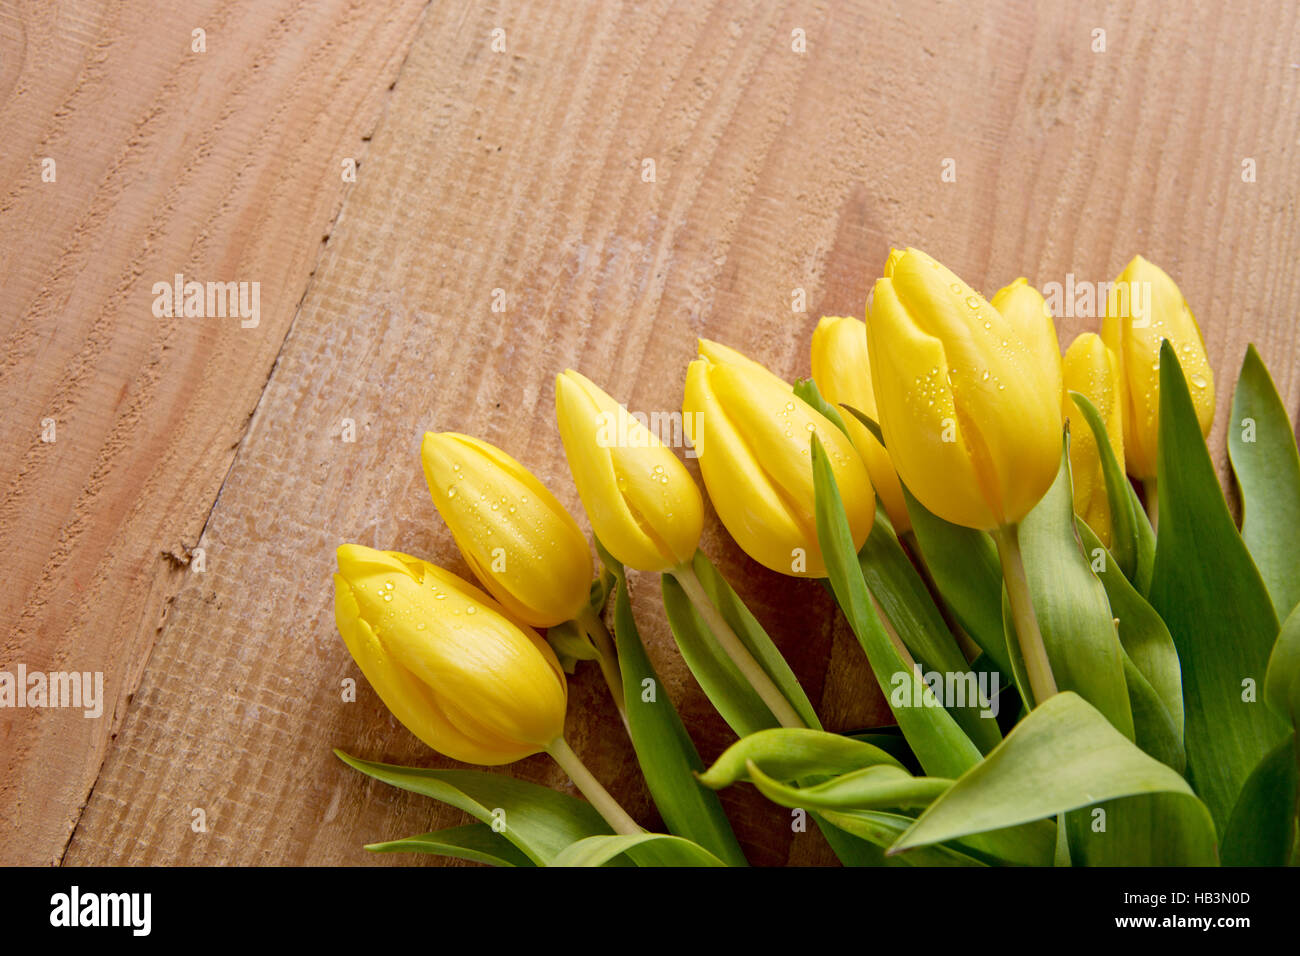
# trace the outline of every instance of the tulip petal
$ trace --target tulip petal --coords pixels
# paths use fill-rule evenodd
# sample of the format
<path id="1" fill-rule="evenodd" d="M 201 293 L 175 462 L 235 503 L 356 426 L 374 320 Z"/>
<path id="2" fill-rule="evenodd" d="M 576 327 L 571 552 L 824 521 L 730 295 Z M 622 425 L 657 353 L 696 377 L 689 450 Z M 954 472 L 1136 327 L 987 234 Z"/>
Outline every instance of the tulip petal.
<path id="1" fill-rule="evenodd" d="M 404 726 L 429 747 L 453 759 L 486 766 L 508 763 L 529 755 L 520 748 L 505 752 L 483 746 L 463 733 L 447 720 L 430 690 L 392 658 L 375 636 L 369 625 L 360 617 L 353 590 L 341 574 L 334 575 L 336 620 L 339 631 L 353 659 L 385 705 Z"/>
<path id="2" fill-rule="evenodd" d="M 948 367 L 943 342 L 914 325 L 900 302 L 890 279 L 883 279 L 876 282 L 868 325 L 869 353 L 881 425 L 889 452 L 904 485 L 933 513 L 947 521 L 967 527 L 989 529 L 1000 523 L 990 503 L 981 491 L 982 484 L 968 448 L 951 389 L 947 387 Z"/>
<path id="3" fill-rule="evenodd" d="M 587 602 L 593 567 L 588 542 L 575 521 L 547 488 L 515 459 L 491 445 L 473 437 L 451 433 L 427 433 L 420 449 L 423 469 L 433 499 L 475 575 L 516 618 L 536 627 L 550 627 L 572 619 Z"/>

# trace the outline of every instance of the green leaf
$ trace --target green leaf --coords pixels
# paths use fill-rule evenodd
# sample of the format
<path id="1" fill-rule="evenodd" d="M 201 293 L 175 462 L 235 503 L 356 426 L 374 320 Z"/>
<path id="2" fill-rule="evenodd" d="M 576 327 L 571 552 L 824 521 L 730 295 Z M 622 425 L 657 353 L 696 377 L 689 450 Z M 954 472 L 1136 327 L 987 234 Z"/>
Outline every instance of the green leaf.
<path id="1" fill-rule="evenodd" d="M 719 789 L 748 778 L 748 763 L 752 761 L 760 767 L 767 776 L 783 782 L 816 775 L 833 775 L 877 765 L 902 766 L 896 759 L 876 746 L 836 734 L 811 729 L 777 728 L 758 732 L 745 737 L 729 747 L 699 779 L 707 787 Z"/>
<path id="2" fill-rule="evenodd" d="M 857 555 L 835 479 L 819 439 L 814 434 L 812 444 L 818 538 L 835 596 L 868 658 L 872 671 L 917 759 L 928 774 L 952 779 L 980 761 L 980 752 L 900 654 L 876 614 Z"/>
<path id="3" fill-rule="evenodd" d="M 694 774 L 704 769 L 703 762 L 648 657 L 635 622 L 623 570 L 611 557 L 609 567 L 615 578 L 615 639 L 627 710 L 630 737 L 650 793 L 667 827 L 674 834 L 692 840 L 733 867 L 748 865 L 715 792 L 703 787 Z M 609 554 L 598 545 L 603 561 Z"/>
<path id="4" fill-rule="evenodd" d="M 1191 866 L 1213 866 L 1218 864 L 1214 824 L 1203 803 L 1178 793 L 1147 793 L 1102 802 L 1094 806 L 1066 814 L 1071 850 L 1076 865 L 1089 867 L 1140 866 L 1144 867 Z M 1105 812 L 1103 829 L 1096 828 L 1094 812 L 1099 809 Z"/>
<path id="5" fill-rule="evenodd" d="M 1013 672 L 1003 624 L 1002 609 L 1002 576 L 995 544 L 988 534 L 950 523 L 929 512 L 904 486 L 903 491 L 916 539 L 927 567 L 945 603 L 962 629 L 970 636 L 1000 673 L 1010 678 Z"/>
<path id="6" fill-rule="evenodd" d="M 795 675 L 769 635 L 702 551 L 697 551 L 693 564 L 697 577 L 713 604 L 800 717 L 809 727 L 820 728 L 821 724 L 814 708 Z"/>
<path id="7" fill-rule="evenodd" d="M 653 859 L 656 866 L 682 867 L 723 867 L 727 865 L 694 842 L 676 836 L 648 833 L 644 834 L 589 837 L 579 840 L 560 853 L 547 865 L 559 867 L 601 867 L 627 853 L 639 859 Z M 653 851 L 651 856 L 641 851 Z"/>
<path id="8" fill-rule="evenodd" d="M 1296 833 L 1298 755 L 1296 748 L 1296 735 L 1294 731 L 1262 760 L 1247 780 L 1224 832 L 1222 856 L 1224 866 L 1284 866 L 1288 864 Z"/>
<path id="9" fill-rule="evenodd" d="M 851 406 L 843 405 L 843 407 L 868 429 L 881 445 L 885 446 L 885 442 L 883 432 L 878 422 L 862 411 Z"/>
<path id="10" fill-rule="evenodd" d="M 483 823 L 504 822 L 505 828 L 500 834 L 537 865 L 546 865 L 572 843 L 590 836 L 608 834 L 611 829 L 590 804 L 548 788 L 504 775 L 468 770 L 439 770 L 391 765 L 361 760 L 336 749 L 335 754 L 348 765 L 369 776 L 394 786 L 430 797 L 463 810 Z M 503 812 L 494 818 L 494 811 Z"/>
<path id="11" fill-rule="evenodd" d="M 839 410 L 825 401 L 813 379 L 796 379 L 793 389 L 795 395 L 804 401 L 825 417 L 847 436 L 849 434 Z"/>
<path id="12" fill-rule="evenodd" d="M 1057 478 L 1040 502 L 1020 524 L 1019 538 L 1032 601 L 1058 689 L 1076 692 L 1105 715 L 1118 730 L 1132 740 L 1134 729 L 1123 665 L 1123 655 L 1105 589 L 1093 572 L 1076 536 L 1067 434 Z M 1011 631 L 1007 643 L 1019 646 Z"/>
<path id="13" fill-rule="evenodd" d="M 1092 402 L 1081 393 L 1071 391 L 1071 397 L 1082 413 L 1096 440 L 1110 509 L 1112 538 L 1111 551 L 1125 576 L 1144 594 L 1149 586 L 1155 546 L 1155 536 L 1145 512 L 1138 503 L 1135 492 L 1113 450 L 1105 424 Z"/>
<path id="14" fill-rule="evenodd" d="M 587 637 L 580 630 L 572 620 L 546 629 L 546 639 L 556 654 L 567 674 L 573 674 L 578 661 L 597 660 L 600 655 Z"/>
<path id="15" fill-rule="evenodd" d="M 982 752 L 987 752 L 1003 738 L 996 722 L 996 709 L 980 697 L 996 698 L 1000 689 L 996 682 L 980 689 L 978 676 L 971 668 L 934 602 L 925 583 L 900 544 L 883 506 L 878 504 L 872 529 L 858 556 L 861 569 L 871 593 L 877 600 L 897 634 L 923 669 L 937 673 L 961 689 L 964 706 L 954 706 L 950 698 L 948 709 L 958 724 Z"/>
<path id="16" fill-rule="evenodd" d="M 825 782 L 803 787 L 786 784 L 765 775 L 754 761 L 749 761 L 747 771 L 750 781 L 771 801 L 781 806 L 821 811 L 836 810 L 868 810 L 894 808 L 902 809 L 925 807 L 950 787 L 953 781 L 928 777 L 916 777 L 899 767 L 882 764 L 843 774 Z"/>
<path id="17" fill-rule="evenodd" d="M 833 825 L 878 847 L 887 848 L 915 821 L 912 817 L 881 811 L 827 811 L 824 816 Z M 887 866 L 986 866 L 990 863 L 971 853 L 946 845 L 923 847 L 905 854 L 884 858 Z"/>
<path id="18" fill-rule="evenodd" d="M 893 846 L 896 851 L 1041 820 L 1106 799 L 1142 793 L 1170 791 L 1192 801 L 1196 799 L 1184 778 L 1138 749 L 1095 708 L 1076 694 L 1068 691 L 1053 696 L 1030 712 L 983 761 L 960 778 L 919 817 L 915 825 Z"/>
<path id="19" fill-rule="evenodd" d="M 500 834 L 493 831 L 488 824 L 477 822 L 397 840 L 370 844 L 365 847 L 369 851 L 380 853 L 411 852 L 463 859 L 495 866 L 520 867 L 531 867 L 536 864 Z"/>
<path id="20" fill-rule="evenodd" d="M 731 660 L 718 645 L 679 583 L 670 575 L 661 575 L 661 585 L 666 615 L 683 660 L 716 710 L 738 736 L 745 736 L 760 730 L 778 726 L 779 722 Z"/>
<path id="21" fill-rule="evenodd" d="M 1300 727 L 1300 607 L 1291 613 L 1283 624 L 1270 656 L 1265 679 L 1265 696 L 1268 703 L 1278 714 L 1288 718 L 1294 726 Z"/>
<path id="22" fill-rule="evenodd" d="M 1234 394 L 1228 432 L 1230 459 L 1241 490 L 1243 519 L 1242 536 L 1264 581 L 1279 619 L 1287 617 L 1300 602 L 1300 454 L 1297 450 L 1296 437 L 1284 405 L 1269 374 L 1253 344 L 1247 350 Z"/>
<path id="23" fill-rule="evenodd" d="M 1284 734 L 1284 723 L 1246 687 L 1259 688 L 1279 626 L 1269 594 L 1227 508 L 1174 348 L 1165 340 L 1161 349 L 1158 469 L 1158 522 L 1157 547 L 1149 599 L 1170 630 L 1181 662 L 1184 698 L 1191 704 L 1186 711 L 1185 741 L 1189 778 L 1222 830 L 1249 774 Z"/>
<path id="24" fill-rule="evenodd" d="M 1181 671 L 1176 647 L 1162 619 L 1129 581 L 1089 527 L 1077 518 L 1076 526 L 1088 554 L 1093 556 L 1092 566 L 1105 588 L 1112 613 L 1118 621 L 1118 634 L 1125 656 L 1125 672 L 1134 719 L 1136 740 L 1140 747 L 1182 773 L 1186 763 L 1183 745 L 1184 715 Z"/>

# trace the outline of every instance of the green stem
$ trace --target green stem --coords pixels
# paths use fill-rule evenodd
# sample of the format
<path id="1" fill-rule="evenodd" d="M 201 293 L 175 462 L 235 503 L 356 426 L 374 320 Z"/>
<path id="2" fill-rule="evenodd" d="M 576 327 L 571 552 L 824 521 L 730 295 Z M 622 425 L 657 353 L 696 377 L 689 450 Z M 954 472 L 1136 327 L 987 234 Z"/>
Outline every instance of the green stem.
<path id="1" fill-rule="evenodd" d="M 629 729 L 624 687 L 614 644 L 601 618 L 590 605 L 585 605 L 575 621 L 589 637 L 599 654 L 598 662 L 611 696 L 625 727 Z"/>
<path id="2" fill-rule="evenodd" d="M 1040 705 L 1058 691 L 1033 606 L 1020 547 L 1018 525 L 1012 524 L 997 529 L 993 534 L 997 546 L 1015 629 L 1035 706 Z"/>
<path id="3" fill-rule="evenodd" d="M 788 728 L 804 728 L 808 725 L 798 714 L 788 700 L 753 656 L 710 599 L 691 564 L 687 562 L 669 572 L 679 583 L 717 642 L 781 725 Z"/>
<path id="4" fill-rule="evenodd" d="M 617 834 L 636 835 L 645 832 L 626 812 L 595 777 L 562 737 L 557 737 L 547 748 L 547 752 L 566 773 L 577 787 Z"/>

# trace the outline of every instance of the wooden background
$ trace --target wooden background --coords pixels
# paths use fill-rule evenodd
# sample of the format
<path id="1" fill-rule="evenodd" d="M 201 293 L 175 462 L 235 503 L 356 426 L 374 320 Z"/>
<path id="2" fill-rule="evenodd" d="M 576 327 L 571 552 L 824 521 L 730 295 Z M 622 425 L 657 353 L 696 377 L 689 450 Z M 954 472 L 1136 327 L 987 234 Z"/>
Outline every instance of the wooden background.
<path id="1" fill-rule="evenodd" d="M 807 375 L 809 335 L 821 313 L 858 313 L 891 244 L 919 244 L 989 293 L 1022 273 L 1033 282 L 1110 279 L 1139 250 L 1172 273 L 1201 319 L 1225 409 L 1246 342 L 1258 344 L 1293 414 L 1300 403 L 1300 229 L 1300 7 L 1290 2 L 593 2 L 473 3 L 460 0 L 3 0 L 0 4 L 0 570 L 0 669 L 104 671 L 108 702 L 101 720 L 62 710 L 0 710 L 0 862 L 36 864 L 401 864 L 428 860 L 366 855 L 361 844 L 462 822 L 460 813 L 363 779 L 330 756 L 335 745 L 367 758 L 440 765 L 379 703 L 362 679 L 356 703 L 341 702 L 341 681 L 358 675 L 333 627 L 329 575 L 341 540 L 405 550 L 466 571 L 425 490 L 416 452 L 425 429 L 471 431 L 503 446 L 532 468 L 580 515 L 553 421 L 553 375 L 572 365 L 639 410 L 675 410 L 697 334 L 738 345 L 785 376 Z M 831 729 L 859 728 L 882 715 L 859 651 L 818 587 L 757 570 L 710 520 L 704 543 L 785 650 Z M 656 822 L 596 672 L 573 680 L 570 741 L 643 823 Z M 662 674 L 707 760 L 730 738 L 676 658 L 652 578 L 633 578 L 636 612 Z M 201 280 L 261 282 L 261 322 L 153 317 L 151 285 L 180 273 Z M 755 863 L 830 861 L 818 835 L 791 835 L 786 817 L 742 786 L 724 797 Z M 563 786 L 546 758 L 530 758 L 506 772 Z M 1063 345 L 1091 322 L 1061 319 Z M 807 290 L 807 313 L 791 312 L 792 289 Z M 44 418 L 57 420 L 56 442 L 40 441 Z M 192 547 L 204 548 L 206 571 L 188 566 Z M 43 158 L 56 160 L 57 181 L 42 182 Z M 1210 441 L 1222 461 L 1223 411 Z M 206 30 L 206 52 L 191 50 L 193 29 Z M 341 176 L 346 158 L 359 162 L 355 184 Z M 341 440 L 344 418 L 356 421 L 356 442 Z M 506 312 L 492 312 L 493 289 L 505 290 Z M 642 181 L 643 159 L 655 160 L 656 182 Z"/>

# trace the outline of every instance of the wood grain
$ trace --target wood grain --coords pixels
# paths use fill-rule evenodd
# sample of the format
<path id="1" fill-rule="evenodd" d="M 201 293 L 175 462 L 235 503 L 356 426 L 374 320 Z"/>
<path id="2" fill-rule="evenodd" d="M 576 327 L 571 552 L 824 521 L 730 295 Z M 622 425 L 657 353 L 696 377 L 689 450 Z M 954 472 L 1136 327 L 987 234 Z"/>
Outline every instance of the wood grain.
<path id="1" fill-rule="evenodd" d="M 677 409 L 696 335 L 737 345 L 785 376 L 807 375 L 809 334 L 821 313 L 857 314 L 891 244 L 921 245 L 989 294 L 1011 279 L 1108 281 L 1139 251 L 1174 274 L 1203 325 L 1224 410 L 1246 342 L 1257 343 L 1293 413 L 1300 402 L 1300 236 L 1295 215 L 1300 122 L 1300 12 L 1277 4 L 899 3 L 435 3 L 425 16 L 320 260 L 227 475 L 223 469 L 249 401 L 221 413 L 190 398 L 143 404 L 120 430 L 109 354 L 126 370 L 140 369 L 160 345 L 139 297 L 109 294 L 146 233 L 105 231 L 113 210 L 148 230 L 150 204 L 108 204 L 81 245 L 52 241 L 38 266 L 22 266 L 38 318 L 9 321 L 4 426 L 27 456 L 12 466 L 0 541 L 18 576 L 19 649 L 31 661 L 65 659 L 77 632 L 126 657 L 119 680 L 136 692 L 96 780 L 97 757 L 46 714 L 0 737 L 28 771 L 0 789 L 22 808 L 14 832 L 66 833 L 78 792 L 37 781 L 37 760 L 83 766 L 67 779 L 96 781 L 64 857 L 66 863 L 411 863 L 419 859 L 366 856 L 361 844 L 462 822 L 460 813 L 361 779 L 329 755 L 333 745 L 368 758 L 441 765 L 385 713 L 364 681 L 356 703 L 342 701 L 341 681 L 358 676 L 333 628 L 329 581 L 335 545 L 344 540 L 403 550 L 466 571 L 428 499 L 415 453 L 425 429 L 474 432 L 516 454 L 580 514 L 553 423 L 553 375 L 572 365 L 642 411 Z M 704 545 L 773 633 L 832 729 L 862 727 L 883 714 L 860 654 L 818 587 L 756 570 L 711 520 Z M 573 681 L 570 741 L 641 821 L 655 820 L 597 676 L 584 671 Z M 635 611 L 670 691 L 708 760 L 731 739 L 675 657 L 652 577 L 634 576 Z M 816 834 L 791 834 L 787 816 L 741 786 L 723 796 L 754 863 L 825 863 L 832 859 Z M 248 273 L 316 257 L 321 228 L 287 221 L 245 245 L 268 202 L 204 232 Z M 180 326 L 172 337 L 194 349 L 172 389 L 237 386 L 259 368 L 252 339 Z M 106 421 L 76 467 L 48 463 L 30 435 L 62 389 Z M 197 205 L 220 172 L 192 170 L 161 148 L 136 169 L 168 203 Z M 276 113 L 258 96 L 267 132 L 289 149 L 320 125 L 353 128 L 322 100 Z M 175 528 L 202 536 L 206 573 L 150 577 Z M 305 146 L 298 162 L 267 160 L 262 175 L 335 190 L 335 158 L 312 165 Z M 130 123 L 103 133 L 86 119 L 61 134 L 130 158 Z M 98 299 L 80 289 L 93 245 L 124 248 Z M 187 454 L 137 497 L 149 467 L 113 466 L 115 453 L 151 465 L 190 434 Z M 7 204 L 1 221 L 6 278 L 22 247 Z M 506 771 L 564 787 L 544 757 Z M 101 584 L 85 597 L 68 587 L 72 565 Z M 311 22 L 310 35 L 352 44 L 337 24 Z M 176 258 L 153 253 L 143 276 L 169 275 Z M 142 615 L 177 589 L 165 621 Z M 1093 322 L 1062 318 L 1063 344 Z M 1210 442 L 1221 462 L 1226 423 L 1221 413 Z M 116 531 L 134 501 L 141 530 Z M 792 312 L 792 290 L 807 291 L 807 311 Z M 1242 181 L 1242 160 L 1256 160 L 1257 181 Z M 191 829 L 193 809 L 205 809 L 207 832 Z M 341 440 L 343 419 L 356 421 L 357 441 Z M 792 30 L 806 31 L 807 52 L 792 50 Z M 506 30 L 506 52 L 490 47 L 496 27 Z M 1094 53 L 1094 29 L 1106 30 L 1106 51 Z M 224 374 L 201 366 L 225 353 Z M 46 45 L 71 42 L 53 28 Z"/>
<path id="2" fill-rule="evenodd" d="M 414 0 L 389 4 L 250 2 L 9 3 L 0 8 L 0 126 L 5 132 L 0 193 L 0 392 L 1 553 L 5 564 L 0 662 L 36 670 L 103 671 L 108 701 L 98 721 L 70 711 L 0 710 L 0 863 L 45 863 L 59 860 L 183 581 L 190 547 L 196 545 L 347 190 L 340 161 L 363 155 L 424 5 Z M 260 282 L 260 322 L 247 329 L 237 319 L 155 318 L 152 285 L 177 273 L 197 280 Z M 41 441 L 44 419 L 55 420 L 55 442 Z M 44 158 L 54 159 L 54 182 L 42 180 Z M 202 28 L 205 51 L 195 52 L 193 30 Z"/>

